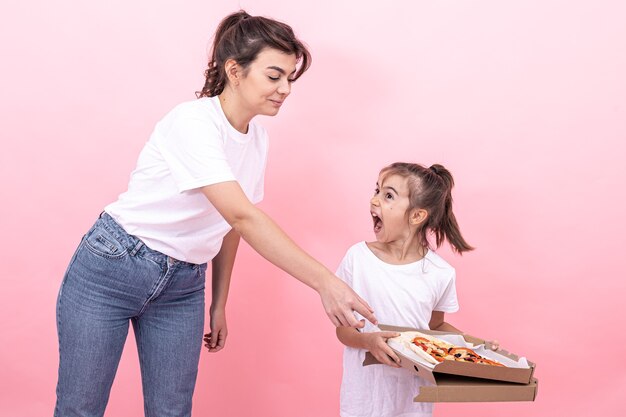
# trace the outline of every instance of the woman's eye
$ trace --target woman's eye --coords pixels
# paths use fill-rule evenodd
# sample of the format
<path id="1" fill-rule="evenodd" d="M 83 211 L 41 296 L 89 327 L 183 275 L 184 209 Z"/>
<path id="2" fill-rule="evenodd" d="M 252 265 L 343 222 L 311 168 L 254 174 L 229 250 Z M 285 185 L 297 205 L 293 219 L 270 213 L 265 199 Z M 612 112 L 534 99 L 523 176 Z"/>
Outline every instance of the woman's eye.
<path id="1" fill-rule="evenodd" d="M 281 78 L 280 77 L 276 77 L 268 76 L 269 79 L 273 81 L 277 81 Z"/>

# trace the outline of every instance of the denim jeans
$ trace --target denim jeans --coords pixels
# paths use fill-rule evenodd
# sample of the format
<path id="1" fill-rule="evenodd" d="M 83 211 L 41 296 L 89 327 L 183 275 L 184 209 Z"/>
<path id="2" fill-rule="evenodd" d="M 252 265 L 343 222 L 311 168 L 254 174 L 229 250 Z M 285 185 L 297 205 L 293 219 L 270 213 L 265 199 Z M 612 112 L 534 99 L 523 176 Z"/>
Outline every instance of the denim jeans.
<path id="1" fill-rule="evenodd" d="M 198 265 L 176 260 L 147 247 L 137 238 L 128 234 L 108 214 L 103 213 L 82 240 L 71 261 L 60 288 L 57 304 L 57 324 L 60 357 L 55 417 L 94 417 L 103 415 L 128 332 L 129 322 L 133 325 L 138 350 L 141 372 L 146 417 L 190 416 L 192 399 L 197 373 L 203 333 L 205 304 L 204 297 L 206 264 Z"/>

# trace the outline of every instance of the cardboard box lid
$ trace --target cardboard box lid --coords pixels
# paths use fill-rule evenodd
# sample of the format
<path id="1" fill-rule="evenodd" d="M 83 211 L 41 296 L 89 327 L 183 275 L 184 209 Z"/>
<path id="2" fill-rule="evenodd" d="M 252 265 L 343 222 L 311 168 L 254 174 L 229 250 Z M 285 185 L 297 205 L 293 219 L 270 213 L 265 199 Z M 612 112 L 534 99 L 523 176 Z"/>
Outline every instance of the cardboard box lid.
<path id="1" fill-rule="evenodd" d="M 534 363 L 529 362 L 530 368 L 519 368 L 501 367 L 452 361 L 444 361 L 436 365 L 432 369 L 406 356 L 401 352 L 395 349 L 394 350 L 401 360 L 401 366 L 412 371 L 430 382 L 435 383 L 435 377 L 432 373 L 439 374 L 446 374 L 464 376 L 523 384 L 527 384 L 531 382 L 535 367 Z M 379 329 L 389 331 L 418 331 L 435 336 L 442 334 L 452 334 L 452 333 L 393 326 L 381 324 Z M 469 335 L 462 335 L 466 341 L 475 344 L 485 343 L 485 340 Z M 520 358 L 515 355 L 502 350 L 497 353 L 515 360 Z M 365 365 L 375 363 L 379 363 L 370 355 L 366 355 Z"/>

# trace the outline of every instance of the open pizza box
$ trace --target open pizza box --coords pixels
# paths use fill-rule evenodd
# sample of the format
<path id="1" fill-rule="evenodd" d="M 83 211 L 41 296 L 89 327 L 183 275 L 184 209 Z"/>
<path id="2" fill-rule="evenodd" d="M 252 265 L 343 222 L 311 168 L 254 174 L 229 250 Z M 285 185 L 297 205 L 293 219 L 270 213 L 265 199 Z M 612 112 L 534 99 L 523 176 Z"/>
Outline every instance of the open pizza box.
<path id="1" fill-rule="evenodd" d="M 414 401 L 419 402 L 479 402 L 502 401 L 534 401 L 537 393 L 538 382 L 533 376 L 535 364 L 506 351 L 500 350 L 496 352 L 476 349 L 477 353 L 499 361 L 507 366 L 503 367 L 445 360 L 435 365 L 429 364 L 413 352 L 390 339 L 389 345 L 401 360 L 402 367 L 428 381 L 429 385 L 422 386 Z M 456 345 L 466 343 L 468 347 L 474 348 L 479 345 L 484 345 L 488 349 L 488 343 L 484 340 L 473 336 L 442 332 L 384 325 L 379 325 L 380 329 L 386 331 L 417 331 L 446 340 Z M 380 363 L 368 352 L 363 363 L 364 366 Z"/>

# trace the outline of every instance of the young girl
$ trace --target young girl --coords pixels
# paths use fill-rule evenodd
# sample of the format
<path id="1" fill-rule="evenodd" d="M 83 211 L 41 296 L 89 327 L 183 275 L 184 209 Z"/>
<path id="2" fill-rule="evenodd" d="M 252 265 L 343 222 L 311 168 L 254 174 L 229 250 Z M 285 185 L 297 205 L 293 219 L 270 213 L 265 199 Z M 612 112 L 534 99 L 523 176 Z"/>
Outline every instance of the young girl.
<path id="1" fill-rule="evenodd" d="M 458 310 L 455 282 L 455 270 L 430 248 L 429 235 L 433 235 L 436 248 L 446 239 L 456 252 L 460 253 L 474 249 L 463 239 L 452 210 L 451 190 L 453 186 L 453 179 L 449 171 L 439 164 L 429 168 L 409 163 L 395 163 L 386 167 L 380 172 L 374 195 L 370 202 L 370 209 L 376 241 L 359 243 L 349 248 L 336 273 L 358 293 L 369 301 L 381 323 L 419 329 L 458 330 L 444 321 L 444 315 Z M 396 332 L 382 332 L 368 322 L 361 333 L 355 328 L 337 327 L 337 337 L 345 345 L 343 361 L 343 376 L 340 398 L 340 413 L 342 417 L 354 417 L 431 416 L 433 404 L 412 402 L 420 387 L 427 382 L 398 367 L 399 359 L 386 343 L 387 338 L 398 336 Z M 384 365 L 362 366 L 367 350 Z"/>
<path id="2" fill-rule="evenodd" d="M 262 199 L 268 141 L 266 131 L 252 120 L 256 115 L 275 116 L 290 93 L 292 83 L 306 71 L 310 62 L 310 54 L 288 25 L 268 18 L 251 16 L 242 11 L 226 17 L 217 28 L 204 86 L 198 99 L 178 105 L 158 123 L 140 155 L 126 192 L 108 206 L 83 238 L 70 263 L 58 295 L 57 318 L 60 356 L 55 417 L 103 415 L 128 331 L 129 323 L 133 324 L 141 368 L 146 416 L 190 416 L 203 333 L 205 272 L 208 260 L 212 262 L 212 294 L 210 333 L 204 337 L 210 351 L 219 351 L 224 345 L 227 334 L 225 307 L 231 274 L 240 236 L 264 257 L 319 293 L 327 313 L 335 325 L 359 326 L 352 309 L 375 323 L 371 308 L 344 283 L 303 251 L 266 215 L 254 205 Z"/>

